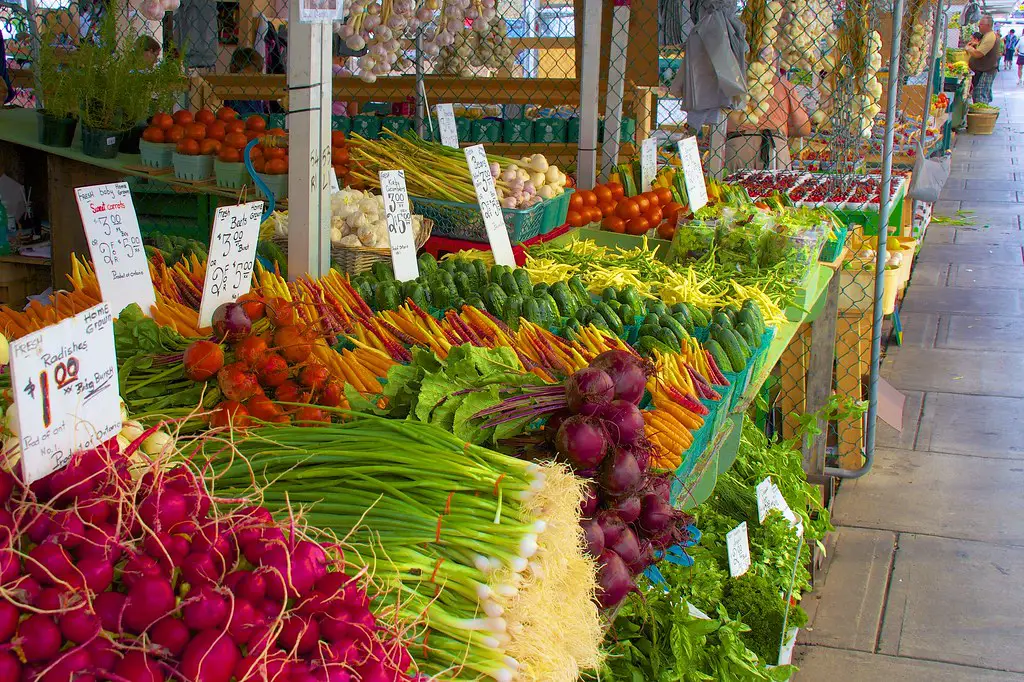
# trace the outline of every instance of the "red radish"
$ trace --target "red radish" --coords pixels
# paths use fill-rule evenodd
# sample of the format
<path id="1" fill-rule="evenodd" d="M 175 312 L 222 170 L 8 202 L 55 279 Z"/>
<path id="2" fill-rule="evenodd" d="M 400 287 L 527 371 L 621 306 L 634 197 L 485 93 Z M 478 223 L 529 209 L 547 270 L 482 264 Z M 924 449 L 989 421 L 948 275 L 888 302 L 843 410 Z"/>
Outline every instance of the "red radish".
<path id="1" fill-rule="evenodd" d="M 152 642 L 164 648 L 174 657 L 179 657 L 187 645 L 191 637 L 190 629 L 183 621 L 168 615 L 162 619 L 149 630 L 149 637 Z"/>
<path id="2" fill-rule="evenodd" d="M 135 553 L 130 556 L 124 566 L 122 574 L 122 579 L 127 586 L 130 587 L 139 580 L 146 577 L 161 577 L 165 575 L 160 566 L 154 558 L 142 553 Z"/>
<path id="3" fill-rule="evenodd" d="M 12 474 L 6 470 L 2 470 L 0 473 L 0 505 L 3 505 L 7 503 L 14 489 L 15 484 L 15 480 Z"/>
<path id="4" fill-rule="evenodd" d="M 13 595 L 18 602 L 33 606 L 37 606 L 37 601 L 43 589 L 41 585 L 31 577 L 23 576 L 18 581 L 14 591 Z M 15 557 L 16 562 L 16 556 L 8 552 L 7 557 Z M 0 560 L 6 555 L 0 554 Z"/>
<path id="5" fill-rule="evenodd" d="M 182 494 L 172 489 L 161 488 L 148 495 L 142 502 L 138 509 L 139 515 L 144 523 L 151 529 L 155 531 L 166 530 L 185 520 L 189 515 L 187 502 Z"/>
<path id="6" fill-rule="evenodd" d="M 283 626 L 277 642 L 288 651 L 295 649 L 298 654 L 303 655 L 308 654 L 314 650 L 320 638 L 320 628 L 316 620 L 303 618 L 299 616 L 291 616 L 284 619 Z"/>
<path id="7" fill-rule="evenodd" d="M 186 377 L 193 381 L 200 382 L 206 381 L 215 375 L 224 366 L 224 353 L 222 348 L 219 344 L 206 340 L 198 340 L 190 344 L 184 352 L 182 360 Z"/>
<path id="8" fill-rule="evenodd" d="M 125 626 L 131 631 L 138 633 L 142 632 L 173 610 L 176 605 L 176 599 L 173 587 L 165 577 L 144 577 L 134 583 L 128 593 L 123 618 Z"/>
<path id="9" fill-rule="evenodd" d="M 0 584 L 5 584 L 13 580 L 21 574 L 20 558 L 12 550 L 4 548 L 0 548 Z"/>
<path id="10" fill-rule="evenodd" d="M 204 630 L 192 638 L 182 655 L 179 671 L 188 682 L 230 682 L 235 668 L 241 658 L 238 648 L 226 632 L 214 630 Z"/>
<path id="11" fill-rule="evenodd" d="M 31 616 L 19 624 L 17 636 L 20 642 L 21 650 L 27 662 L 45 661 L 53 658 L 61 648 L 62 641 L 61 632 L 50 616 L 39 614 Z"/>
<path id="12" fill-rule="evenodd" d="M 70 556 L 59 544 L 47 543 L 38 546 L 29 551 L 28 556 L 24 562 L 29 575 L 43 585 L 52 585 L 58 582 L 66 582 L 75 574 Z"/>
<path id="13" fill-rule="evenodd" d="M 565 383 L 566 397 L 570 411 L 576 414 L 593 415 L 614 398 L 615 386 L 610 376 L 600 369 L 591 366 L 577 371 L 567 379 Z"/>
<path id="14" fill-rule="evenodd" d="M 276 353 L 267 353 L 257 367 L 257 375 L 261 384 L 267 387 L 278 387 L 288 379 L 289 368 L 285 359 L 280 355 Z"/>
<path id="15" fill-rule="evenodd" d="M 645 423 L 642 414 L 636 405 L 631 402 L 617 399 L 610 402 L 600 410 L 599 415 L 606 423 L 608 432 L 616 444 L 621 445 L 631 444 L 644 435 Z"/>
<path id="16" fill-rule="evenodd" d="M 199 585 L 191 589 L 182 609 L 182 617 L 186 625 L 193 630 L 204 630 L 217 628 L 223 624 L 228 618 L 230 607 L 228 600 L 211 585 Z"/>
<path id="17" fill-rule="evenodd" d="M 128 651 L 114 669 L 115 674 L 133 682 L 163 682 L 166 678 L 157 661 L 141 651 Z"/>
<path id="18" fill-rule="evenodd" d="M 62 587 L 49 587 L 43 589 L 36 601 L 39 608 L 45 611 L 59 611 L 67 608 L 67 603 L 70 593 Z"/>
<path id="19" fill-rule="evenodd" d="M 199 585 L 216 582 L 223 576 L 223 571 L 216 560 L 209 553 L 201 552 L 193 552 L 186 557 L 182 565 L 182 574 L 191 585 Z"/>
<path id="20" fill-rule="evenodd" d="M 223 303 L 215 309 L 212 318 L 212 324 L 215 336 L 220 340 L 231 342 L 241 339 L 251 333 L 252 323 L 242 304 L 234 303 Z"/>
<path id="21" fill-rule="evenodd" d="M 26 528 L 26 533 L 31 541 L 38 544 L 43 542 L 50 534 L 52 525 L 51 518 L 41 511 L 35 512 L 30 512 L 30 520 Z"/>
<path id="22" fill-rule="evenodd" d="M 78 513 L 83 521 L 88 524 L 102 524 L 107 522 L 114 512 L 114 505 L 109 501 L 101 499 L 92 499 L 94 500 L 81 501 L 77 508 Z"/>
<path id="23" fill-rule="evenodd" d="M 58 655 L 57 660 L 43 664 L 48 670 L 41 678 L 41 682 L 67 682 L 72 680 L 76 682 L 95 682 L 95 676 L 88 671 L 93 667 L 93 663 L 87 650 L 83 648 L 74 648 L 66 651 Z"/>
<path id="24" fill-rule="evenodd" d="M 59 619 L 59 625 L 60 631 L 64 638 L 76 644 L 82 644 L 92 639 L 100 630 L 101 623 L 99 617 L 89 609 L 85 604 L 77 608 L 63 613 Z"/>
<path id="25" fill-rule="evenodd" d="M 7 680 L 14 681 L 20 679 L 22 667 L 20 661 L 13 654 L 6 652 L 0 652 L 0 680 Z"/>
<path id="26" fill-rule="evenodd" d="M 246 572 L 240 580 L 235 591 L 239 598 L 254 602 L 261 600 L 265 597 L 267 588 L 265 579 L 259 573 L 253 572 Z"/>
<path id="27" fill-rule="evenodd" d="M 600 556 L 605 547 L 605 540 L 603 531 L 597 521 L 592 519 L 583 520 L 581 524 L 584 530 L 588 553 L 595 558 Z"/>
<path id="28" fill-rule="evenodd" d="M 19 610 L 12 602 L 6 601 L 0 601 L 0 644 L 4 644 L 10 641 L 17 630 L 20 616 Z"/>
<path id="29" fill-rule="evenodd" d="M 598 599 L 600 604 L 603 608 L 612 608 L 621 602 L 629 592 L 635 589 L 629 570 L 621 558 L 614 551 L 606 550 L 599 559 L 598 580 L 600 591 Z"/>
<path id="30" fill-rule="evenodd" d="M 256 628 L 264 623 L 263 615 L 259 613 L 250 601 L 243 599 L 238 599 L 234 603 L 227 629 L 234 642 L 245 645 L 256 632 Z"/>
<path id="31" fill-rule="evenodd" d="M 84 543 L 75 550 L 79 559 L 93 557 L 105 559 L 115 564 L 121 557 L 122 551 L 117 538 L 115 528 L 107 524 L 101 524 L 86 530 Z"/>
<path id="32" fill-rule="evenodd" d="M 646 386 L 647 376 L 647 369 L 640 358 L 628 352 L 620 350 L 609 350 L 600 354 L 591 361 L 590 367 L 602 370 L 608 374 L 614 385 L 614 398 L 623 400 L 638 405 L 643 397 Z"/>
<path id="33" fill-rule="evenodd" d="M 114 567 L 111 562 L 102 558 L 91 557 L 80 560 L 76 567 L 82 578 L 75 576 L 70 582 L 76 586 L 81 583 L 94 593 L 102 593 L 113 583 L 114 573 Z"/>
<path id="34" fill-rule="evenodd" d="M 127 599 L 126 595 L 115 592 L 105 592 L 97 596 L 93 603 L 94 609 L 100 618 L 103 629 L 109 631 L 118 632 L 122 630 L 123 613 L 125 609 Z"/>
<path id="35" fill-rule="evenodd" d="M 78 546 L 84 541 L 85 527 L 81 519 L 73 511 L 66 511 L 55 514 L 53 520 L 56 527 L 51 535 L 52 540 L 60 544 L 61 547 L 67 549 L 73 549 Z"/>
<path id="36" fill-rule="evenodd" d="M 580 415 L 574 415 L 563 422 L 556 437 L 556 448 L 562 456 L 566 457 L 575 468 L 583 470 L 593 469 L 601 464 L 608 452 L 608 442 L 604 429 L 596 419 Z"/>

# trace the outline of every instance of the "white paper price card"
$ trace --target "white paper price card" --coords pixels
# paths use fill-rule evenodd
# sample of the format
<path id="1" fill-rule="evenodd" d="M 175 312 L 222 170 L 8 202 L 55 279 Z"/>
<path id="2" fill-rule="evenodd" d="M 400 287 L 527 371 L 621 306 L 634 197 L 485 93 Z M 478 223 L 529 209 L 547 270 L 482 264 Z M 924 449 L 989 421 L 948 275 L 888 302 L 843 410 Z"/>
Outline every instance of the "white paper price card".
<path id="1" fill-rule="evenodd" d="M 647 191 L 651 189 L 651 184 L 655 178 L 657 173 L 657 146 L 656 141 L 652 138 L 648 138 L 641 144 L 641 179 L 642 191 Z"/>
<path id="2" fill-rule="evenodd" d="M 495 185 L 483 145 L 474 145 L 464 150 L 491 248 L 496 263 L 515 268 L 516 264 L 500 203 L 497 196 Z"/>
<path id="3" fill-rule="evenodd" d="M 222 304 L 233 302 L 250 290 L 259 232 L 264 205 L 261 200 L 244 204 L 220 207 L 216 212 L 213 226 L 199 315 L 200 327 L 211 326 L 213 312 Z"/>
<path id="4" fill-rule="evenodd" d="M 149 316 L 156 299 L 137 219 L 128 183 L 121 182 L 75 189 L 77 201 L 103 300 L 109 303 L 116 316 L 128 305 L 137 303 L 145 315 Z"/>
<path id="5" fill-rule="evenodd" d="M 30 483 L 64 467 L 75 452 L 91 448 L 117 435 L 122 427 L 117 369 L 114 341 L 112 307 L 104 302 L 71 317 L 10 343 L 11 379 L 17 415 L 17 426 L 25 480 Z"/>
<path id="6" fill-rule="evenodd" d="M 730 576 L 734 578 L 741 576 L 747 572 L 751 563 L 747 527 L 746 522 L 742 522 L 735 528 L 728 532 L 726 537 Z"/>
<path id="7" fill-rule="evenodd" d="M 708 200 L 707 189 L 696 138 L 692 136 L 682 140 L 678 143 L 682 169 L 684 174 L 684 180 L 687 191 L 689 208 L 690 212 L 695 212 L 707 204 Z"/>
<path id="8" fill-rule="evenodd" d="M 332 194 L 340 191 L 340 187 L 335 169 L 331 166 L 329 171 L 330 189 Z"/>
<path id="9" fill-rule="evenodd" d="M 444 104 L 436 104 L 435 109 L 438 123 L 439 133 L 439 139 L 444 146 L 455 148 L 459 148 L 459 143 L 457 129 L 452 103 L 446 103 Z"/>
<path id="10" fill-rule="evenodd" d="M 770 477 L 767 477 L 756 486 L 756 493 L 759 523 L 763 523 L 769 512 L 775 509 L 779 510 L 792 526 L 797 527 L 798 533 L 802 533 L 802 524 L 799 519 L 789 506 L 780 490 Z"/>
<path id="11" fill-rule="evenodd" d="M 392 265 L 395 277 L 399 281 L 415 280 L 419 275 L 412 219 L 404 174 L 403 170 L 379 171 L 379 177 L 384 204 L 384 210 L 392 259 Z"/>

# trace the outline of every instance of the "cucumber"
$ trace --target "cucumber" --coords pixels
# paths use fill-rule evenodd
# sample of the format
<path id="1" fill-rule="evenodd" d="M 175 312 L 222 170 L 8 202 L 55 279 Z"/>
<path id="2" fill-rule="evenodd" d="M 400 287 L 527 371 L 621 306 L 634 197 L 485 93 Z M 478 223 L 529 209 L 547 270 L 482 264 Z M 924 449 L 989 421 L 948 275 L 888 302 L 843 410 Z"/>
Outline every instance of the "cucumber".
<path id="1" fill-rule="evenodd" d="M 670 317 L 680 323 L 688 333 L 692 335 L 695 331 L 695 327 L 692 319 L 689 315 L 688 311 L 684 311 L 682 312 L 675 312 Z"/>
<path id="2" fill-rule="evenodd" d="M 618 293 L 614 287 L 606 287 L 602 292 L 601 298 L 603 302 L 608 302 L 617 301 Z"/>
<path id="3" fill-rule="evenodd" d="M 737 324 L 734 331 L 739 334 L 749 347 L 755 348 L 759 345 L 759 341 L 755 337 L 755 332 L 752 326 L 741 319 Z"/>
<path id="4" fill-rule="evenodd" d="M 648 312 L 644 317 L 642 324 L 645 325 L 652 325 L 660 328 L 660 316 L 653 312 Z"/>
<path id="5" fill-rule="evenodd" d="M 494 315 L 499 315 L 502 313 L 505 303 L 508 297 L 501 287 L 497 284 L 493 283 L 484 288 L 482 296 L 483 302 L 488 312 Z"/>
<path id="6" fill-rule="evenodd" d="M 720 309 L 720 310 L 726 314 L 735 325 L 736 319 L 735 315 L 739 312 L 739 308 L 732 304 L 728 304 Z"/>
<path id="7" fill-rule="evenodd" d="M 441 262 L 439 266 L 439 270 L 446 272 L 450 275 L 454 276 L 457 271 L 456 263 L 454 259 L 448 259 Z"/>
<path id="8" fill-rule="evenodd" d="M 657 334 L 661 327 L 659 325 L 643 323 L 640 327 L 638 331 L 638 336 L 649 336 L 653 337 Z"/>
<path id="9" fill-rule="evenodd" d="M 582 328 L 580 322 L 574 318 L 570 318 L 564 327 L 561 335 L 568 339 L 573 340 L 577 339 Z"/>
<path id="10" fill-rule="evenodd" d="M 533 285 L 530 295 L 536 296 L 545 293 L 549 290 L 548 284 L 541 282 Z"/>
<path id="11" fill-rule="evenodd" d="M 674 304 L 670 306 L 670 311 L 673 315 L 681 312 L 690 313 L 687 306 L 684 302 L 680 302 Z"/>
<path id="12" fill-rule="evenodd" d="M 742 351 L 739 340 L 731 330 L 721 329 L 719 334 L 714 336 L 714 340 L 723 348 L 728 359 L 728 365 L 729 369 L 734 372 L 742 371 L 746 365 L 746 357 Z"/>
<path id="13" fill-rule="evenodd" d="M 496 283 L 500 282 L 501 276 L 505 271 L 510 271 L 510 269 L 503 265 L 495 264 L 490 268 L 489 277 L 489 283 Z"/>
<path id="14" fill-rule="evenodd" d="M 672 331 L 672 330 L 666 327 L 661 327 L 655 337 L 656 338 L 671 349 L 676 353 L 680 352 L 681 348 L 680 341 Z"/>
<path id="15" fill-rule="evenodd" d="M 525 297 L 532 294 L 533 284 L 527 271 L 522 268 L 516 268 L 512 274 L 515 281 L 519 289 L 520 294 Z"/>
<path id="16" fill-rule="evenodd" d="M 468 297 L 474 290 L 470 278 L 465 271 L 460 271 L 455 274 L 454 281 L 456 289 L 459 295 L 463 297 Z"/>
<path id="17" fill-rule="evenodd" d="M 581 279 L 578 275 L 573 275 L 568 282 L 568 286 L 575 296 L 581 306 L 590 303 L 591 299 L 590 295 L 583 283 Z"/>
<path id="18" fill-rule="evenodd" d="M 747 321 L 751 323 L 755 331 L 760 336 L 764 334 L 767 329 L 758 304 L 751 299 L 747 299 L 741 308 L 741 313 Z"/>
<path id="19" fill-rule="evenodd" d="M 647 306 L 648 313 L 652 313 L 660 317 L 662 315 L 666 314 L 668 311 L 667 307 L 660 301 L 655 301 Z"/>
<path id="20" fill-rule="evenodd" d="M 627 326 L 635 324 L 637 313 L 633 306 L 629 303 L 623 303 L 619 306 L 618 313 L 623 325 Z"/>
<path id="21" fill-rule="evenodd" d="M 542 310 L 545 314 L 545 327 L 552 327 L 557 324 L 560 315 L 558 307 L 556 302 L 550 293 L 546 292 L 536 297 L 542 305 Z"/>
<path id="22" fill-rule="evenodd" d="M 710 319 L 705 311 L 696 306 L 690 306 L 689 311 L 690 315 L 693 320 L 695 327 L 701 327 L 699 328 L 707 327 L 710 323 Z"/>
<path id="23" fill-rule="evenodd" d="M 548 292 L 554 300 L 557 306 L 560 315 L 566 317 L 571 317 L 579 306 L 569 287 L 565 282 L 560 281 L 552 285 Z"/>
<path id="24" fill-rule="evenodd" d="M 519 287 L 512 273 L 510 272 L 503 272 L 497 282 L 506 295 L 507 296 L 515 295 L 520 293 Z"/>
<path id="25" fill-rule="evenodd" d="M 473 292 L 465 298 L 465 304 L 474 307 L 478 309 L 484 309 L 485 305 L 482 298 L 479 293 Z"/>
<path id="26" fill-rule="evenodd" d="M 455 294 L 454 286 L 449 288 L 440 275 L 447 274 L 441 269 L 430 282 L 430 296 L 433 306 L 442 310 L 446 310 L 450 308 Z"/>
<path id="27" fill-rule="evenodd" d="M 717 324 L 724 328 L 731 328 L 735 322 L 726 313 L 720 310 L 712 315 L 712 323 Z"/>
<path id="28" fill-rule="evenodd" d="M 532 323 L 539 325 L 543 323 L 544 317 L 542 310 L 542 306 L 538 299 L 532 298 L 525 298 L 523 302 L 522 313 L 522 317 Z"/>
<path id="29" fill-rule="evenodd" d="M 520 319 L 522 316 L 524 300 L 522 296 L 516 295 L 506 297 L 501 317 L 512 329 L 518 329 Z"/>
<path id="30" fill-rule="evenodd" d="M 615 313 L 607 302 L 602 302 L 595 306 L 595 310 L 606 322 L 610 330 L 616 334 L 621 336 L 624 332 L 623 324 L 619 316 Z"/>
<path id="31" fill-rule="evenodd" d="M 635 286 L 630 284 L 623 288 L 619 293 L 618 299 L 620 303 L 628 303 L 635 309 L 639 309 L 642 305 L 642 300 Z"/>
<path id="32" fill-rule="evenodd" d="M 711 339 L 704 344 L 705 349 L 709 351 L 720 371 L 731 371 L 731 362 L 723 347 L 716 341 Z"/>
<path id="33" fill-rule="evenodd" d="M 357 285 L 356 290 L 357 292 L 362 299 L 369 304 L 374 302 L 374 293 L 368 281 L 364 280 Z"/>
<path id="34" fill-rule="evenodd" d="M 649 356 L 653 355 L 655 350 L 664 353 L 668 353 L 673 352 L 673 349 L 663 343 L 654 336 L 645 335 L 640 337 L 636 344 L 636 348 L 639 353 L 643 355 Z"/>
<path id="35" fill-rule="evenodd" d="M 478 291 L 489 282 L 489 275 L 487 267 L 483 260 L 479 259 L 475 259 L 471 262 L 476 273 L 476 286 Z"/>
<path id="36" fill-rule="evenodd" d="M 660 318 L 662 327 L 669 329 L 678 340 L 681 349 L 681 345 L 689 336 L 689 335 L 685 328 L 675 319 L 669 315 L 665 315 Z"/>
<path id="37" fill-rule="evenodd" d="M 437 262 L 435 258 L 431 254 L 424 252 L 417 258 L 420 275 L 430 275 L 438 269 Z"/>

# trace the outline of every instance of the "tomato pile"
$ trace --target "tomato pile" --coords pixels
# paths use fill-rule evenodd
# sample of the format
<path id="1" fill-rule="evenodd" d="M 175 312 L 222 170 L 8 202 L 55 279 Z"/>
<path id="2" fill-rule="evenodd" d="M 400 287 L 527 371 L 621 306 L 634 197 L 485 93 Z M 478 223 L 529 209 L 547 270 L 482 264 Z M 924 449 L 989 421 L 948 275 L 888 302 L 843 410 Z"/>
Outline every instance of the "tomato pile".
<path id="1" fill-rule="evenodd" d="M 657 228 L 658 236 L 670 240 L 674 232 L 678 216 L 683 206 L 673 200 L 672 191 L 664 186 L 633 197 L 626 197 L 623 186 L 615 181 L 600 185 L 596 185 L 593 190 L 583 190 L 575 192 L 570 199 L 567 221 L 570 226 L 577 227 L 600 221 L 602 230 L 633 235 L 641 235 Z"/>
<path id="2" fill-rule="evenodd" d="M 327 368 L 313 357 L 312 352 L 316 336 L 300 327 L 301 322 L 291 302 L 276 297 L 266 301 L 253 294 L 246 294 L 236 303 L 226 303 L 217 308 L 213 316 L 214 337 L 222 341 L 196 340 L 186 348 L 182 360 L 187 378 L 197 382 L 211 382 L 223 397 L 210 417 L 211 426 L 225 426 L 231 423 L 237 428 L 249 425 L 251 419 L 276 423 L 294 422 L 309 425 L 329 422 L 331 417 L 317 406 L 333 407 L 346 406 L 342 382 L 335 378 Z M 302 403 L 291 406 L 278 403 Z"/>
<path id="3" fill-rule="evenodd" d="M 177 153 L 185 155 L 215 155 L 223 162 L 240 162 L 242 151 L 249 140 L 266 132 L 266 121 L 260 116 L 254 115 L 243 121 L 231 107 L 222 107 L 216 114 L 205 108 L 193 114 L 186 110 L 177 111 L 173 115 L 162 112 L 154 115 L 142 136 L 147 142 L 175 144 Z"/>
<path id="4" fill-rule="evenodd" d="M 339 130 L 334 130 L 331 135 L 332 145 L 332 165 L 340 186 L 347 186 L 347 179 L 350 172 L 349 158 L 349 150 L 347 144 L 347 139 L 344 132 Z"/>

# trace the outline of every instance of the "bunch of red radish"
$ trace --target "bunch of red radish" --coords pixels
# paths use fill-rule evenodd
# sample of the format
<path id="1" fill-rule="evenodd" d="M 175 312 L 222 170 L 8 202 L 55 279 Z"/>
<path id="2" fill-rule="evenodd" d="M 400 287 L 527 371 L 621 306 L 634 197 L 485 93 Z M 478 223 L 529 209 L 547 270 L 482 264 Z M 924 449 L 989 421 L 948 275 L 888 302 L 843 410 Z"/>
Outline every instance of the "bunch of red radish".
<path id="1" fill-rule="evenodd" d="M 582 505 L 583 525 L 589 552 L 598 560 L 599 603 L 606 608 L 616 606 L 635 586 L 634 577 L 656 561 L 658 552 L 687 541 L 690 517 L 670 506 L 671 474 L 656 475 L 649 467 L 652 446 L 645 435 L 645 424 L 639 405 L 644 395 L 651 366 L 635 354 L 615 349 L 598 355 L 589 366 L 574 373 L 562 384 L 529 389 L 476 416 L 489 418 L 485 428 L 511 420 L 550 414 L 544 430 L 559 459 L 570 465 L 578 476 L 590 479 L 588 497 Z"/>
<path id="2" fill-rule="evenodd" d="M 223 398 L 210 417 L 211 426 L 246 427 L 252 419 L 275 423 L 296 422 L 305 425 L 315 425 L 331 421 L 329 414 L 317 406 L 336 407 L 345 405 L 343 384 L 311 355 L 315 337 L 305 330 L 291 302 L 276 297 L 265 302 L 255 294 L 247 294 L 234 303 L 224 303 L 215 310 L 212 321 L 215 340 L 197 340 L 186 348 L 182 359 L 187 378 L 199 382 L 214 380 Z M 265 319 L 259 333 L 254 328 L 254 324 Z M 303 404 L 290 407 L 279 403 Z"/>
<path id="3" fill-rule="evenodd" d="M 193 682 L 391 682 L 407 679 L 411 660 L 403 646 L 376 622 L 364 591 L 342 571 L 341 551 L 284 531 L 263 507 L 239 507 L 226 512 L 213 502 L 200 482 L 185 465 L 165 472 L 153 465 L 136 480 L 129 470 L 129 457 L 113 442 L 74 456 L 66 467 L 26 488 L 7 472 L 0 473 L 0 526 L 4 535 L 0 555 L 0 680 L 7 682 L 161 682 L 175 680 Z"/>

